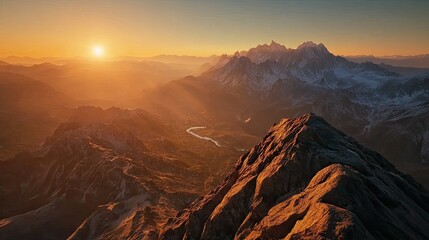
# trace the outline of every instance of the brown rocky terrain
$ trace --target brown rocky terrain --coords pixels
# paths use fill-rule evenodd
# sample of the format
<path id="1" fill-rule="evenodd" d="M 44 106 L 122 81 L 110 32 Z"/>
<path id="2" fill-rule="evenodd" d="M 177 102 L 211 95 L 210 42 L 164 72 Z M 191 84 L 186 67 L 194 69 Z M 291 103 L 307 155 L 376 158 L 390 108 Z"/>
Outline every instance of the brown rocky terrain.
<path id="1" fill-rule="evenodd" d="M 218 183 L 216 175 L 225 170 L 226 165 L 241 154 L 233 149 L 220 148 L 192 136 L 185 131 L 186 127 L 163 121 L 142 110 L 128 110 L 113 108 L 105 110 L 95 107 L 80 107 L 74 111 L 69 120 L 61 125 L 45 142 L 43 146 L 34 151 L 21 153 L 13 158 L 0 162 L 0 239 L 99 239 L 136 238 L 157 236 L 161 225 L 196 198 Z M 223 159 L 223 165 L 218 163 L 218 158 Z"/>
<path id="2" fill-rule="evenodd" d="M 184 129 L 197 123 L 170 122 L 159 119 L 145 111 L 114 108 L 80 107 L 45 142 L 37 151 L 19 153 L 15 158 L 0 162 L 0 239 L 375 239 L 424 239 L 429 237 L 429 193 L 411 177 L 400 172 L 379 154 L 364 147 L 314 114 L 307 114 L 294 119 L 285 119 L 272 127 L 262 141 L 242 156 L 228 175 L 231 159 L 241 153 L 226 144 L 229 140 L 215 134 L 217 126 L 197 131 L 204 136 L 219 137 L 221 147 L 187 133 Z M 226 180 L 205 196 L 195 199 L 214 188 L 226 174 Z"/>
<path id="3" fill-rule="evenodd" d="M 425 239 L 429 238 L 429 193 L 411 177 L 400 172 L 379 154 L 362 146 L 352 138 L 337 130 L 320 117 L 310 114 L 295 119 L 284 119 L 278 124 L 272 127 L 264 139 L 241 158 L 222 184 L 210 193 L 194 202 L 174 218 L 169 220 L 161 232 L 159 239 Z"/>

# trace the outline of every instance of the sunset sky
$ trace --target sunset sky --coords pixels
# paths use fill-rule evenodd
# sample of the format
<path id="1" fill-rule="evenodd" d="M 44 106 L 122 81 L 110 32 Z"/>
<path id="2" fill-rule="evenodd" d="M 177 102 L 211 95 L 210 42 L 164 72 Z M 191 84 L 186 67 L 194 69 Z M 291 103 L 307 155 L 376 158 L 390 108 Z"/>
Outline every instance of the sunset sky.
<path id="1" fill-rule="evenodd" d="M 334 53 L 340 55 L 412 55 L 429 53 L 429 1 L 250 1 L 229 1 L 225 0 L 209 1 L 106 1 L 61 1 L 57 0 L 33 1 L 0 0 L 0 56 L 30 56 L 35 57 L 50 56 L 61 57 L 86 56 L 94 46 L 103 46 L 106 56 L 151 56 L 161 54 L 171 54 L 207 56 L 213 54 L 231 53 L 274 40 L 295 49 L 300 43 L 310 40 L 318 43 L 322 42 Z"/>

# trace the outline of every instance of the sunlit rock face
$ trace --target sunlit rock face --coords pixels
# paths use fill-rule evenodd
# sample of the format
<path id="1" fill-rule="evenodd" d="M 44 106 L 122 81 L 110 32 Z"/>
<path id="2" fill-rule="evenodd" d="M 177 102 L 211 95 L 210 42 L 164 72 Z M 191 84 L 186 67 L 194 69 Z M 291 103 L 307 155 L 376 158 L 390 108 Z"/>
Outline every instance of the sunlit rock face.
<path id="1" fill-rule="evenodd" d="M 335 129 L 323 119 L 313 114 L 308 114 L 294 119 L 284 119 L 270 129 L 264 140 L 240 158 L 235 167 L 221 185 L 209 194 L 197 200 L 167 223 L 161 232 L 160 239 L 343 239 L 425 239 L 429 237 L 429 203 L 429 193 L 410 177 L 398 171 L 379 154 L 362 146 L 352 138 Z"/>

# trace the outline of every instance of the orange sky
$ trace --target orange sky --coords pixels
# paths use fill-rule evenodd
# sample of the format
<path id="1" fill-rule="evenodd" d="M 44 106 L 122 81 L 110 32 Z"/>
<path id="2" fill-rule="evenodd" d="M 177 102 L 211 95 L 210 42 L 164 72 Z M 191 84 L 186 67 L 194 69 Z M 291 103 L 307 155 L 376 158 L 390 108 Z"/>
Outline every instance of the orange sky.
<path id="1" fill-rule="evenodd" d="M 204 56 L 214 54 L 231 53 L 275 40 L 293 49 L 301 43 L 310 40 L 324 43 L 331 52 L 340 55 L 412 55 L 429 53 L 429 30 L 427 24 L 429 20 L 429 1 L 356 1 L 351 3 L 343 1 L 242 1 L 133 1 L 80 1 L 15 1 L 1 0 L 0 5 L 0 56 L 30 56 L 34 57 L 51 56 L 61 57 L 84 56 L 91 54 L 91 48 L 95 45 L 103 45 L 107 56 L 151 56 L 161 54 L 193 55 Z"/>

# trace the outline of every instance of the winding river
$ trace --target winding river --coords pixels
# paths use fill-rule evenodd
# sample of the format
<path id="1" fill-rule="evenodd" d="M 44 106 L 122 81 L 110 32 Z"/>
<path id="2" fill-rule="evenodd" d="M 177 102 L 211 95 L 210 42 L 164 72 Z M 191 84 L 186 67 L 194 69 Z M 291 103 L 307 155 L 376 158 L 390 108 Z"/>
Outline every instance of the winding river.
<path id="1" fill-rule="evenodd" d="M 195 137 L 196 137 L 203 140 L 210 141 L 218 147 L 221 147 L 221 145 L 215 140 L 209 137 L 202 136 L 197 134 L 194 132 L 193 131 L 193 130 L 200 129 L 204 129 L 207 127 L 205 126 L 197 126 L 195 127 L 191 127 L 186 130 L 186 132 L 194 136 Z"/>

